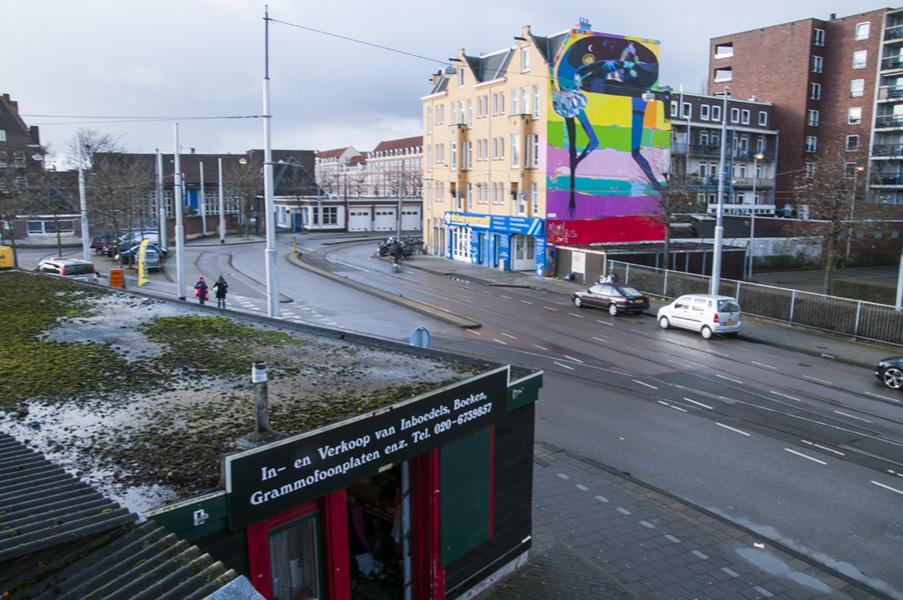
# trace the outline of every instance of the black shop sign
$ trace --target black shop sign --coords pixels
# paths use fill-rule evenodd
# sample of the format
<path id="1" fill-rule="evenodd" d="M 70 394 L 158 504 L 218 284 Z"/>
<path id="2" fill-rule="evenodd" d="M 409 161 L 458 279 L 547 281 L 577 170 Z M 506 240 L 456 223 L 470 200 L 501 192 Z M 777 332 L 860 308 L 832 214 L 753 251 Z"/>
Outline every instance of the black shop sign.
<path id="1" fill-rule="evenodd" d="M 439 390 L 320 429 L 281 440 L 272 444 L 226 457 L 226 486 L 230 499 L 230 525 L 239 528 L 277 514 L 374 474 L 384 465 L 410 459 L 501 419 L 505 412 L 509 367 L 498 369 Z"/>

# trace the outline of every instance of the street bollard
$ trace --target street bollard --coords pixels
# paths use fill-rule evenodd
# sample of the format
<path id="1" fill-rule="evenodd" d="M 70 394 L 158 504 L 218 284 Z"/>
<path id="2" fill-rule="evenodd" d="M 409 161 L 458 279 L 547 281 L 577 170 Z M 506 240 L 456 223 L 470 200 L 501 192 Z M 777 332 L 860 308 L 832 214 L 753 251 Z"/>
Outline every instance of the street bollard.
<path id="1" fill-rule="evenodd" d="M 255 406 L 255 415 L 256 427 L 255 434 L 260 437 L 267 436 L 272 433 L 270 428 L 268 411 L 267 362 L 254 362 L 252 366 L 252 374 L 251 378 L 253 386 L 253 395 Z"/>

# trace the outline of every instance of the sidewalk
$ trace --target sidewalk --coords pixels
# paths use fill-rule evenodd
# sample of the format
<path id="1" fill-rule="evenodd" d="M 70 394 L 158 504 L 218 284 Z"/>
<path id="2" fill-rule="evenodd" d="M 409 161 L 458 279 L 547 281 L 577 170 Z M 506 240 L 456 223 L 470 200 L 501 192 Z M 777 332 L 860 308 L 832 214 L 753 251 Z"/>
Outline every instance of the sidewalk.
<path id="1" fill-rule="evenodd" d="M 783 598 L 802 600 L 813 598 L 878 598 L 865 589 L 802 558 L 774 547 L 766 540 L 609 468 L 548 445 L 536 444 L 534 462 L 534 534 L 529 563 L 501 585 L 480 596 L 481 600 L 517 600 L 539 598 L 593 599 L 614 600 L 640 598 L 734 599 Z"/>

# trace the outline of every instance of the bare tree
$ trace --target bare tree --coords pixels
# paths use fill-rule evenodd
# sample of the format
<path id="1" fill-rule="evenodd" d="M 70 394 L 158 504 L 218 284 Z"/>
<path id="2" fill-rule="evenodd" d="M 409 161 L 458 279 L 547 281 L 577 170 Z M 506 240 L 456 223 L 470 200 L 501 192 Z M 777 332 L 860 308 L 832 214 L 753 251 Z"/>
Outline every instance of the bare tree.
<path id="1" fill-rule="evenodd" d="M 256 200 L 263 187 L 263 160 L 257 153 L 253 153 L 248 156 L 236 161 L 230 161 L 224 170 L 224 184 L 232 195 L 239 199 L 240 215 L 240 220 L 243 226 L 245 238 L 249 236 L 250 215 L 255 205 Z"/>
<path id="2" fill-rule="evenodd" d="M 670 268 L 671 234 L 671 226 L 676 214 L 690 212 L 695 206 L 696 200 L 695 193 L 691 191 L 690 184 L 685 176 L 672 174 L 669 178 L 667 187 L 661 193 L 659 204 L 661 211 L 660 217 L 664 225 L 664 246 L 663 251 L 666 268 Z"/>

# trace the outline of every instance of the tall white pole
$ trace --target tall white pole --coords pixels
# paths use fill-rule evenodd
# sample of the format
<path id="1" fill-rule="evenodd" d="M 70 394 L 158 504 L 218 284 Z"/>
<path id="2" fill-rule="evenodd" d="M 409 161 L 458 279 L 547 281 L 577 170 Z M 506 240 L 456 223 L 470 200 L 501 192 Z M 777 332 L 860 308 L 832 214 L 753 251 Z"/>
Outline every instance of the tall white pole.
<path id="1" fill-rule="evenodd" d="M 218 158 L 218 170 L 219 192 L 219 206 L 218 204 L 219 214 L 218 231 L 221 244 L 225 244 L 225 232 L 226 230 L 224 208 L 224 194 L 223 171 L 223 167 L 222 158 Z"/>
<path id="2" fill-rule="evenodd" d="M 751 217 L 749 252 L 749 264 L 747 274 L 747 279 L 751 279 L 753 272 L 754 250 L 755 221 L 756 219 L 756 208 L 758 203 L 756 194 L 757 192 L 758 168 L 759 154 L 754 155 L 754 156 L 754 173 L 752 190 L 753 206 Z"/>
<path id="3" fill-rule="evenodd" d="M 726 140 L 728 109 L 727 99 L 728 95 L 728 89 L 726 85 L 723 92 L 723 100 L 721 130 L 721 141 L 719 166 L 718 197 L 716 217 L 716 225 L 714 234 L 714 247 L 712 271 L 709 294 L 719 294 L 720 288 L 722 254 L 724 189 Z"/>
<path id="4" fill-rule="evenodd" d="M 90 243 L 91 239 L 89 230 L 89 226 L 87 210 L 86 191 L 84 168 L 84 156 L 81 139 L 77 139 L 78 146 L 78 182 L 80 206 L 80 222 L 82 242 L 83 259 L 90 262 Z"/>
<path id="5" fill-rule="evenodd" d="M 166 209 L 164 200 L 163 179 L 163 168 L 162 155 L 158 148 L 156 151 L 156 187 L 157 197 L 159 237 L 160 247 L 164 249 L 168 248 Z"/>
<path id="6" fill-rule="evenodd" d="M 199 203 L 199 210 L 201 218 L 202 228 L 202 235 L 205 239 L 207 235 L 206 214 L 206 194 L 205 190 L 204 167 L 203 162 L 199 162 L 200 180 Z"/>
<path id="7" fill-rule="evenodd" d="M 398 197 L 397 218 L 397 230 L 396 239 L 399 240 L 401 239 L 403 203 L 402 196 L 404 192 L 405 180 L 405 171 L 406 163 L 404 158 L 401 162 L 400 184 Z"/>
<path id="8" fill-rule="evenodd" d="M 175 146 L 174 155 L 174 192 L 173 196 L 175 219 L 175 236 L 177 260 L 177 292 L 179 300 L 185 300 L 185 264 L 184 247 L 183 202 L 182 175 L 180 169 L 180 159 L 179 128 L 178 123 L 174 123 Z"/>
<path id="9" fill-rule="evenodd" d="M 270 83 L 268 62 L 268 5 L 265 9 L 265 73 L 263 83 L 263 117 L 264 139 L 264 186 L 266 241 L 266 268 L 267 310 L 268 316 L 272 318 L 279 315 L 276 263 L 276 244 L 274 214 L 273 181 L 273 171 L 271 142 Z"/>

